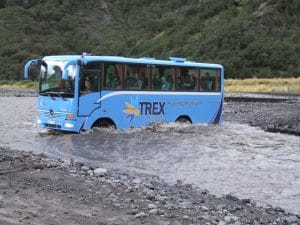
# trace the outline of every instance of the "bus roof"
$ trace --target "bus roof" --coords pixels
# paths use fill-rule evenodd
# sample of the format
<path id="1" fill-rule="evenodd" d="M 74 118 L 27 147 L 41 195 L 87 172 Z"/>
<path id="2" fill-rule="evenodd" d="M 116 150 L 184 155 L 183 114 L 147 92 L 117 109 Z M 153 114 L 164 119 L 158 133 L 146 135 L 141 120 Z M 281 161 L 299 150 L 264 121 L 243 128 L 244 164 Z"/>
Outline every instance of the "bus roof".
<path id="1" fill-rule="evenodd" d="M 223 69 L 223 66 L 219 64 L 204 63 L 200 63 L 192 61 L 189 61 L 183 58 L 171 57 L 170 56 L 170 60 L 158 60 L 154 58 L 147 57 L 137 58 L 130 58 L 119 56 L 102 56 L 80 55 L 56 55 L 54 56 L 46 56 L 42 59 L 45 60 L 65 60 L 69 61 L 74 60 L 79 60 L 79 59 L 83 60 L 83 64 L 88 64 L 90 62 L 109 62 L 130 63 L 145 64 L 158 65 L 173 66 L 194 67 L 216 68 Z"/>

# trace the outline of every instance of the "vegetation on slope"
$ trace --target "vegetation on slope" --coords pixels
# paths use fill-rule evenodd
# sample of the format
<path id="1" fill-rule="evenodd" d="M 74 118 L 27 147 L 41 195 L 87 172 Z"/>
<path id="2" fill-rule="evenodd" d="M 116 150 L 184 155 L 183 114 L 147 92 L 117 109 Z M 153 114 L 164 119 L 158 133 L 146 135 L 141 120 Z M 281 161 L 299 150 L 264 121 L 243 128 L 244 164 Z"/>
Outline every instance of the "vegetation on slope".
<path id="1" fill-rule="evenodd" d="M 300 92 L 300 77 L 296 78 L 279 78 L 265 79 L 267 78 L 260 79 L 256 79 L 254 78 L 241 80 L 235 79 L 226 79 L 225 82 L 225 92 L 253 92 L 258 93 L 256 92 L 267 93 L 295 93 L 299 94 Z"/>
<path id="2" fill-rule="evenodd" d="M 197 61 L 220 63 L 225 66 L 227 78 L 269 77 L 281 76 L 286 77 L 300 75 L 300 33 L 299 24 L 300 1 L 294 0 L 241 0 L 239 4 L 233 4 L 234 1 L 206 0 L 79 0 L 0 0 L 0 79 L 22 79 L 23 67 L 26 61 L 33 58 L 56 54 L 74 54 L 82 52 L 89 52 L 96 55 L 120 55 L 133 57 L 148 56 L 165 59 L 171 56 L 178 56 Z"/>

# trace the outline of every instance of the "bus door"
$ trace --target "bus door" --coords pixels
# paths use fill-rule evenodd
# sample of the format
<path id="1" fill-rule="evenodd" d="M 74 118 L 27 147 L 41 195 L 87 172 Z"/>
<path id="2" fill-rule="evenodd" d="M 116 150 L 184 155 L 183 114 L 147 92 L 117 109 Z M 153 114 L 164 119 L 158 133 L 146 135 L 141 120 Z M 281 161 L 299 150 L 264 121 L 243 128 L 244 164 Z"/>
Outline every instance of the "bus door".
<path id="1" fill-rule="evenodd" d="M 101 103 L 99 100 L 101 96 L 100 84 L 101 76 L 101 71 L 99 70 L 82 70 L 80 74 L 79 87 L 79 93 L 78 112 L 78 116 L 88 116 L 96 109 L 101 107 Z"/>

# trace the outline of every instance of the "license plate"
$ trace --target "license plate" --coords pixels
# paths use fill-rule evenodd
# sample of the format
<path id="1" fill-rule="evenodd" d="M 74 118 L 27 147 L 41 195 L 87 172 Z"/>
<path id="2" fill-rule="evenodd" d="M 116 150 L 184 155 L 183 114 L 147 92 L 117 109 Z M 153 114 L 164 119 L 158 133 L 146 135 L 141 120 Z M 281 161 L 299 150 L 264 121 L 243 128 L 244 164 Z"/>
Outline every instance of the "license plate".
<path id="1" fill-rule="evenodd" d="M 49 119 L 48 124 L 55 125 L 57 123 L 53 120 L 50 120 Z"/>

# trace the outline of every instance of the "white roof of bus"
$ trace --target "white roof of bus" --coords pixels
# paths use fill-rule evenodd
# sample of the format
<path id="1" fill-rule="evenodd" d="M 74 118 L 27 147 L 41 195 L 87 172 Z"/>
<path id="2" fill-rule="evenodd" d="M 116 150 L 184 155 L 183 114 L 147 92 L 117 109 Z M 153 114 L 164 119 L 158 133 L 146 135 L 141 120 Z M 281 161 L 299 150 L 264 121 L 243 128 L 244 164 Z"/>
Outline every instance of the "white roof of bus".
<path id="1" fill-rule="evenodd" d="M 154 58 L 142 57 L 144 58 L 130 58 L 118 56 L 97 56 L 83 55 L 85 56 L 79 55 L 57 55 L 55 56 L 46 56 L 42 59 L 45 60 L 66 60 L 68 61 L 73 60 L 77 60 L 82 59 L 85 65 L 86 63 L 99 61 L 104 62 L 111 62 L 130 63 L 147 64 L 162 65 L 177 66 L 196 67 L 215 68 L 219 68 L 223 69 L 223 66 L 219 64 L 203 63 L 199 63 L 192 61 L 180 61 L 179 59 L 179 62 L 171 60 L 158 60 Z M 180 59 L 182 58 L 177 58 Z"/>

